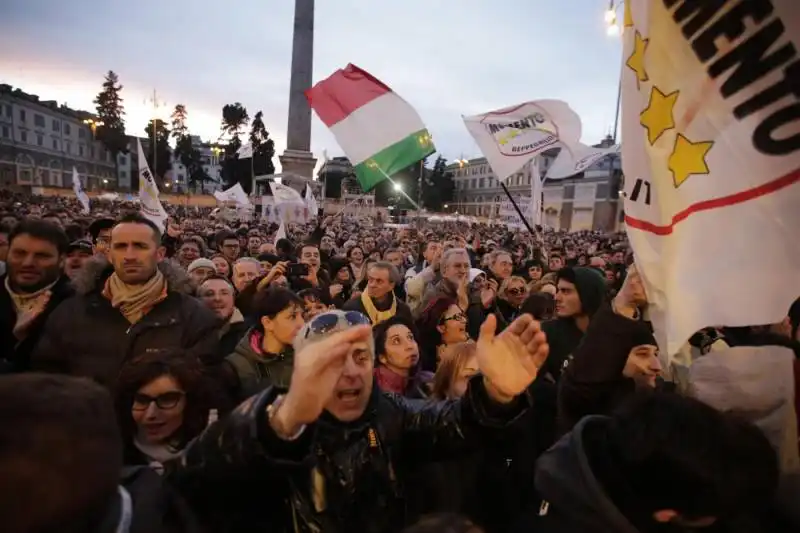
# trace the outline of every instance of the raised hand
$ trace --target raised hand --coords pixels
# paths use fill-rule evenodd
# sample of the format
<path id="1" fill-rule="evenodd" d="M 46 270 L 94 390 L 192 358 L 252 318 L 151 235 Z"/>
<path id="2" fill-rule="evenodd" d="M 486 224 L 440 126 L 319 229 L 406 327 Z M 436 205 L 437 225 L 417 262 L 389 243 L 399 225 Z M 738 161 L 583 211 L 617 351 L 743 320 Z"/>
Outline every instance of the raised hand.
<path id="1" fill-rule="evenodd" d="M 497 401 L 506 402 L 525 391 L 537 376 L 539 370 L 544 363 L 549 353 L 549 348 L 546 337 L 539 324 L 531 315 L 525 314 L 519 317 L 499 335 L 495 335 L 497 323 L 494 314 L 490 314 L 481 326 L 477 346 L 478 365 L 487 385 L 488 392 Z"/>
<path id="2" fill-rule="evenodd" d="M 19 340 L 24 340 L 27 336 L 30 328 L 33 323 L 45 310 L 50 300 L 52 293 L 48 290 L 37 297 L 32 306 L 18 315 L 15 325 L 12 331 L 13 335 Z"/>
<path id="3" fill-rule="evenodd" d="M 296 433 L 303 425 L 312 423 L 317 420 L 332 395 L 347 358 L 353 349 L 355 343 L 367 342 L 371 334 L 371 328 L 367 326 L 358 326 L 333 334 L 321 341 L 311 344 L 295 354 L 293 370 L 289 391 L 271 421 L 273 428 L 279 435 L 290 436 Z"/>

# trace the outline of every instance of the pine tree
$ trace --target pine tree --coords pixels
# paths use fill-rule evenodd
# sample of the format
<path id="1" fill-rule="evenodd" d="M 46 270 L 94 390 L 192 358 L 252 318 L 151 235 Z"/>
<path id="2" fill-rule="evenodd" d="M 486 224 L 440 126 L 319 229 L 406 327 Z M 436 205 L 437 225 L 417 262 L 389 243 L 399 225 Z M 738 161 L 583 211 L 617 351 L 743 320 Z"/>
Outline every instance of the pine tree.
<path id="1" fill-rule="evenodd" d="M 253 151 L 253 171 L 255 175 L 267 175 L 274 174 L 275 170 L 273 160 L 275 153 L 274 144 L 273 140 L 269 138 L 269 134 L 263 122 L 263 113 L 258 110 L 251 124 L 251 130 L 249 138 Z M 250 192 L 251 183 L 248 183 L 244 190 Z"/>
<path id="2" fill-rule="evenodd" d="M 95 136 L 112 155 L 115 166 L 116 174 L 118 177 L 118 153 L 128 153 L 128 141 L 125 131 L 123 100 L 120 93 L 123 87 L 119 82 L 117 74 L 110 70 L 106 75 L 100 91 L 94 101 L 96 109 L 99 125 L 95 130 Z"/>
<path id="3" fill-rule="evenodd" d="M 245 107 L 241 103 L 237 102 L 233 104 L 226 104 L 222 110 L 221 134 L 229 136 L 230 140 L 224 148 L 224 156 L 222 160 L 222 178 L 227 187 L 240 183 L 249 190 L 251 186 L 250 173 L 250 161 L 240 160 L 236 154 L 242 144 L 240 137 L 243 128 L 249 121 L 249 116 Z"/>

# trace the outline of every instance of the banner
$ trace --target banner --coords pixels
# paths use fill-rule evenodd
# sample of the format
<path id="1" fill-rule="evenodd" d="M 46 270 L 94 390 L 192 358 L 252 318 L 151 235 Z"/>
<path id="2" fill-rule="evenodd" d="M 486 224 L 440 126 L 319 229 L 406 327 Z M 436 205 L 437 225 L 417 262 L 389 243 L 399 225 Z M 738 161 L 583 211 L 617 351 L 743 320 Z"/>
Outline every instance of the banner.
<path id="1" fill-rule="evenodd" d="M 168 216 L 161 203 L 159 197 L 159 190 L 151 173 L 140 141 L 137 139 L 138 149 L 139 183 L 139 189 L 140 211 L 143 216 L 151 220 L 163 231 L 165 230 Z"/>
<path id="2" fill-rule="evenodd" d="M 83 189 L 76 167 L 73 167 L 72 178 L 72 186 L 78 200 L 81 204 L 83 209 L 82 210 L 83 214 L 90 214 L 90 201 L 88 196 Z"/>
<path id="3" fill-rule="evenodd" d="M 582 129 L 580 119 L 567 103 L 559 100 L 536 100 L 478 115 L 463 118 L 466 127 L 497 176 L 498 181 L 503 181 L 518 171 L 538 154 L 561 143 L 570 146 L 579 143 Z"/>
<path id="4" fill-rule="evenodd" d="M 571 147 L 564 145 L 548 170 L 546 174 L 546 179 L 551 180 L 563 179 L 585 171 L 593 165 L 608 155 L 620 153 L 620 144 L 605 148 L 589 146 L 579 143 Z"/>
<path id="5" fill-rule="evenodd" d="M 304 201 L 307 208 L 310 216 L 315 216 L 318 212 L 319 207 L 311 189 L 310 185 L 306 185 Z"/>
<path id="6" fill-rule="evenodd" d="M 298 191 L 287 186 L 273 182 L 269 182 L 273 194 L 272 201 L 275 219 L 287 223 L 305 223 L 310 220 L 311 215 L 305 201 Z"/>
<path id="7" fill-rule="evenodd" d="M 542 225 L 543 197 L 543 179 L 540 173 L 539 161 L 539 157 L 535 157 L 529 164 L 528 172 L 530 173 L 531 183 L 531 197 L 530 204 L 531 216 L 528 221 L 533 225 Z"/>
<path id="8" fill-rule="evenodd" d="M 797 230 L 800 226 L 800 125 L 797 100 L 789 88 L 797 70 L 796 54 L 787 52 L 800 44 L 800 11 L 796 0 L 772 0 L 768 9 L 755 15 L 739 2 L 706 3 L 702 9 L 689 2 L 655 2 L 647 0 L 625 1 L 622 91 L 622 120 L 625 224 L 650 303 L 648 310 L 661 349 L 674 355 L 692 334 L 707 326 L 743 326 L 781 323 L 800 291 L 800 248 L 797 244 Z"/>
<path id="9" fill-rule="evenodd" d="M 251 204 L 240 183 L 237 184 L 224 191 L 216 191 L 213 193 L 218 202 L 232 202 L 239 206 L 250 206 Z"/>

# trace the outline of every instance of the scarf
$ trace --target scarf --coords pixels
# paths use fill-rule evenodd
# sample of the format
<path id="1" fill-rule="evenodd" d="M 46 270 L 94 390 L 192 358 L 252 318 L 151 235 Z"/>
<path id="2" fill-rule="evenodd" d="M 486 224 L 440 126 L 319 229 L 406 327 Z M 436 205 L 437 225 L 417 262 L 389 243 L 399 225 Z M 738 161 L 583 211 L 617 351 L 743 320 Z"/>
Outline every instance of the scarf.
<path id="1" fill-rule="evenodd" d="M 374 304 L 372 298 L 368 295 L 368 291 L 364 291 L 361 295 L 360 300 L 373 325 L 374 326 L 395 316 L 397 309 L 397 304 L 396 299 L 393 293 L 389 293 L 392 299 L 391 307 L 385 311 L 379 311 Z"/>
<path id="2" fill-rule="evenodd" d="M 160 474 L 163 474 L 164 469 L 163 464 L 174 459 L 181 455 L 182 450 L 172 444 L 151 444 L 143 443 L 134 437 L 134 445 L 146 458 L 150 467 Z"/>
<path id="3" fill-rule="evenodd" d="M 5 288 L 11 299 L 17 316 L 18 316 L 30 310 L 34 305 L 39 297 L 47 291 L 52 289 L 59 279 L 33 293 L 17 293 L 12 290 L 10 286 L 8 277 L 5 278 Z"/>
<path id="4" fill-rule="evenodd" d="M 155 275 L 142 285 L 130 285 L 125 283 L 114 273 L 107 279 L 102 295 L 111 301 L 112 307 L 117 308 L 131 324 L 135 324 L 157 304 L 165 299 L 167 295 L 167 283 L 161 271 L 157 269 Z"/>
<path id="5" fill-rule="evenodd" d="M 405 394 L 409 384 L 409 377 L 398 374 L 385 366 L 381 365 L 374 369 L 374 374 L 375 380 L 382 392 L 389 392 L 403 395 Z"/>

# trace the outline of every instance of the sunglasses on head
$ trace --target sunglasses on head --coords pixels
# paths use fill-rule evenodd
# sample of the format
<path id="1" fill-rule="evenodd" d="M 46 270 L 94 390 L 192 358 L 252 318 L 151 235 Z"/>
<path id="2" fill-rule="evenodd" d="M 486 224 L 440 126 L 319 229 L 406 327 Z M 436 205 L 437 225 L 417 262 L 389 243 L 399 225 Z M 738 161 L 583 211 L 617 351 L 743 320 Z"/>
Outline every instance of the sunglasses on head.
<path id="1" fill-rule="evenodd" d="M 180 391 L 171 391 L 159 395 L 155 397 L 141 393 L 134 394 L 133 401 L 132 410 L 139 411 L 143 411 L 149 408 L 152 403 L 155 403 L 158 408 L 162 410 L 167 410 L 176 407 L 186 394 Z"/>
<path id="2" fill-rule="evenodd" d="M 525 289 L 521 288 L 513 288 L 507 290 L 508 294 L 516 296 L 519 296 L 525 293 Z"/>
<path id="3" fill-rule="evenodd" d="M 322 314 L 314 318 L 309 324 L 304 337 L 308 338 L 311 333 L 318 335 L 322 335 L 334 330 L 339 323 L 340 314 Z M 370 319 L 358 311 L 346 311 L 344 315 L 345 322 L 350 326 L 367 325 L 371 325 Z"/>

